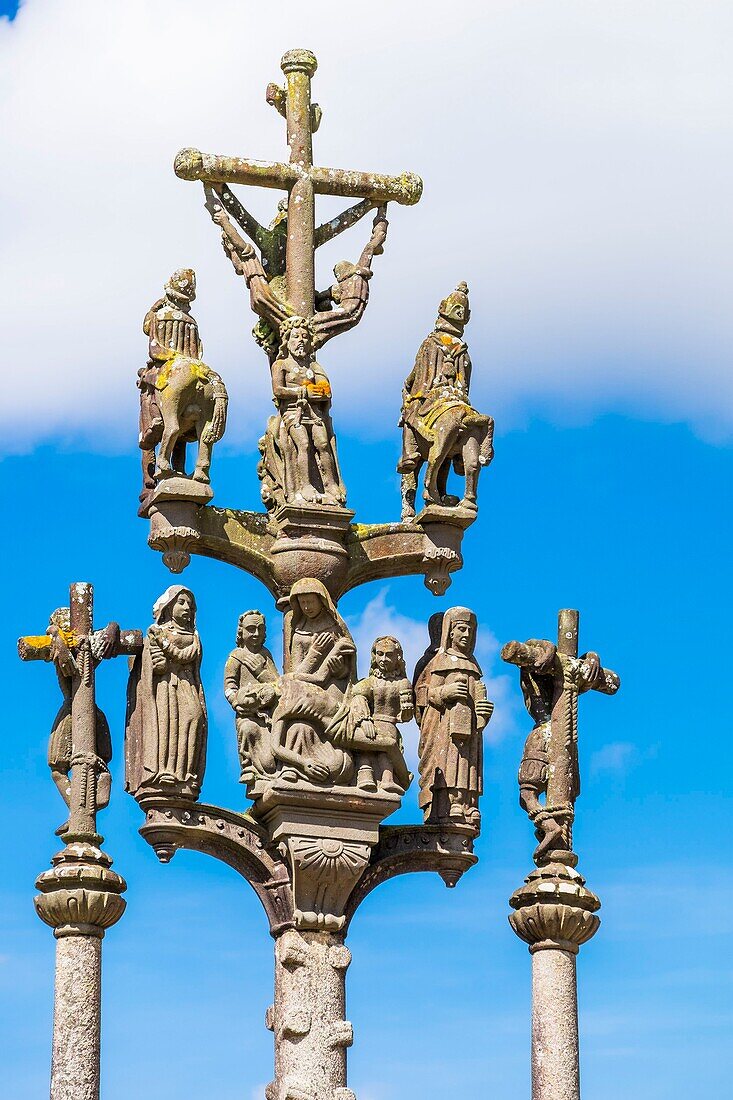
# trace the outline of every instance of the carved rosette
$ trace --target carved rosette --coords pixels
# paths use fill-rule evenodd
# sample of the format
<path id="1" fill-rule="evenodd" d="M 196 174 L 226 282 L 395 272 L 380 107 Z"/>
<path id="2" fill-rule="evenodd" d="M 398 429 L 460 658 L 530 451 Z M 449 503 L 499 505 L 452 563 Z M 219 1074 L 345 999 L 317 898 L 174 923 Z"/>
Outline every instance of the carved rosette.
<path id="1" fill-rule="evenodd" d="M 295 788 L 274 785 L 267 788 L 255 802 L 254 815 L 261 822 L 289 865 L 293 899 L 293 914 L 296 929 L 331 932 L 341 931 L 346 922 L 345 908 L 350 895 L 368 864 L 372 850 L 379 842 L 381 822 L 400 806 L 399 796 L 382 792 L 372 794 L 355 788 L 339 787 L 324 790 L 303 782 Z"/>
<path id="2" fill-rule="evenodd" d="M 558 862 L 554 862 L 535 869 L 525 880 L 525 884 L 512 895 L 509 903 L 515 911 L 509 915 L 509 920 L 516 934 L 528 944 L 531 953 L 546 949 L 563 950 L 577 955 L 580 945 L 591 939 L 600 925 L 600 918 L 595 914 L 600 907 L 599 898 L 585 887 L 585 880 L 575 868 Z"/>
<path id="3" fill-rule="evenodd" d="M 295 903 L 294 916 L 296 928 L 332 931 L 340 930 L 346 922 L 344 911 L 348 897 L 368 863 L 372 845 L 339 839 L 330 836 L 316 837 L 291 837 L 281 845 L 281 853 L 290 859 L 293 892 Z"/>
<path id="4" fill-rule="evenodd" d="M 118 922 L 127 904 L 121 895 L 126 889 L 125 880 L 111 869 L 112 860 L 96 846 L 85 842 L 73 842 L 52 859 L 52 868 L 42 873 L 36 881 L 36 886 L 42 892 L 33 900 L 40 919 L 53 928 L 56 938 L 77 935 L 103 937 L 106 929 Z"/>

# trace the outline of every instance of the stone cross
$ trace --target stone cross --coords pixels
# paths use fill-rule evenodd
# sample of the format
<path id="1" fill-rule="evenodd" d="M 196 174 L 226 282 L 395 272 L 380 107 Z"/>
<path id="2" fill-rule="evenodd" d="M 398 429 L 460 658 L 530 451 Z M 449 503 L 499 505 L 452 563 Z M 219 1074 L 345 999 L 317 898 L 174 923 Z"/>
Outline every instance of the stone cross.
<path id="1" fill-rule="evenodd" d="M 71 776 L 68 824 L 61 832 L 66 847 L 52 859 L 52 867 L 39 876 L 36 884 L 41 892 L 34 902 L 40 918 L 54 929 L 56 953 L 51 1100 L 98 1100 L 100 1079 L 101 983 L 101 942 L 106 929 L 118 921 L 125 909 L 125 880 L 111 869 L 112 861 L 101 849 L 102 837 L 97 833 L 96 816 L 100 801 L 98 786 L 99 775 L 107 770 L 97 744 L 98 713 L 95 698 L 95 664 L 105 658 L 139 652 L 143 645 L 140 631 L 121 631 L 115 622 L 96 633 L 93 628 L 93 590 L 90 583 L 74 583 L 70 588 L 68 630 L 54 624 L 49 634 L 19 638 L 18 648 L 20 659 L 62 662 L 71 680 Z"/>
<path id="2" fill-rule="evenodd" d="M 96 781 L 100 764 L 96 735 L 97 713 L 95 694 L 95 664 L 100 660 L 121 655 L 133 655 L 143 647 L 141 631 L 121 631 L 117 623 L 111 623 L 102 631 L 93 631 L 93 586 L 79 581 L 71 585 L 69 602 L 70 628 L 69 633 L 55 627 L 52 634 L 22 637 L 18 643 L 19 656 L 23 661 L 52 660 L 58 635 L 73 657 L 71 668 L 71 708 L 72 738 L 70 814 L 68 831 L 65 835 L 65 841 L 81 840 L 102 841 L 96 832 L 96 816 L 98 809 Z"/>
<path id="3" fill-rule="evenodd" d="M 575 802 L 580 789 L 578 758 L 578 696 L 586 691 L 593 690 L 609 695 L 615 694 L 621 683 L 616 673 L 601 666 L 597 654 L 589 652 L 578 658 L 578 638 L 579 614 L 577 610 L 563 609 L 558 614 L 558 645 L 533 640 L 523 643 L 511 641 L 502 648 L 502 658 L 536 677 L 551 681 L 550 718 L 550 732 L 547 748 L 547 774 L 544 819 L 554 822 L 558 849 L 571 853 L 573 848 L 572 829 Z M 545 851 L 542 858 L 548 859 L 553 853 Z"/>
<path id="4" fill-rule="evenodd" d="M 285 190 L 289 192 L 286 258 L 286 295 L 294 313 L 306 317 L 313 316 L 315 297 L 315 194 L 322 194 L 367 199 L 378 206 L 392 200 L 407 206 L 416 203 L 422 194 L 422 181 L 410 172 L 397 177 L 368 172 L 318 167 L 313 164 L 312 138 L 320 123 L 321 109 L 311 102 L 311 81 L 317 67 L 316 57 L 308 50 L 296 49 L 287 52 L 282 58 L 281 67 L 286 77 L 286 89 L 270 85 L 267 99 L 286 119 L 290 158 L 287 164 L 202 153 L 196 149 L 182 149 L 175 158 L 174 169 L 179 178 L 213 184 L 238 183 Z"/>
<path id="5" fill-rule="evenodd" d="M 576 958 L 581 945 L 591 939 L 599 927 L 599 898 L 585 886 L 585 879 L 576 869 L 577 857 L 573 850 L 572 829 L 575 801 L 579 792 L 577 712 L 579 694 L 592 689 L 612 696 L 621 684 L 616 673 L 602 667 L 598 654 L 590 652 L 578 657 L 578 610 L 563 609 L 559 612 L 557 645 L 545 640 L 511 641 L 502 648 L 502 659 L 521 668 L 523 695 L 535 725 L 527 740 L 519 774 L 521 803 L 534 823 L 540 843 L 534 854 L 536 867 L 512 896 L 510 922 L 516 934 L 528 944 L 532 957 L 532 1100 L 580 1100 Z M 544 792 L 546 800 L 543 808 L 537 799 Z"/>

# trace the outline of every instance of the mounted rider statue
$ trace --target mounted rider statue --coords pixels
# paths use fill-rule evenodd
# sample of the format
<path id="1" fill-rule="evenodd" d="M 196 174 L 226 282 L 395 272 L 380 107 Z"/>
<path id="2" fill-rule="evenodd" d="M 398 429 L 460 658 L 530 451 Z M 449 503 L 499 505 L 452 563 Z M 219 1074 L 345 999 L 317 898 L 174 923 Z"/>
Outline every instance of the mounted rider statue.
<path id="1" fill-rule="evenodd" d="M 403 449 L 397 468 L 403 479 L 403 519 L 415 517 L 415 499 L 418 474 L 423 464 L 427 463 L 423 496 L 427 505 L 461 508 L 475 515 L 478 471 L 493 459 L 493 419 L 477 412 L 469 402 L 471 363 L 467 346 L 462 337 L 470 315 L 467 283 L 460 283 L 456 290 L 441 302 L 434 329 L 420 345 L 413 368 L 404 384 L 400 425 L 403 429 Z M 466 476 L 463 500 L 447 494 L 447 480 L 451 465 L 456 473 Z"/>

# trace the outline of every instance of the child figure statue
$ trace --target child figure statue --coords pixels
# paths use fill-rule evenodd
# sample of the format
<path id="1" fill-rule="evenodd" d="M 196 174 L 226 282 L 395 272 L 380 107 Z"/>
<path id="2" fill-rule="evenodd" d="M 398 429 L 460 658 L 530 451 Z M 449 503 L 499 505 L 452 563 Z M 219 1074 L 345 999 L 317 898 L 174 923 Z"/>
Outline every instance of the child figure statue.
<path id="1" fill-rule="evenodd" d="M 384 636 L 376 639 L 372 647 L 369 675 L 355 684 L 352 696 L 349 744 L 356 756 L 357 786 L 364 790 L 374 791 L 380 788 L 385 792 L 403 795 L 413 779 L 405 764 L 402 739 L 397 725 L 411 720 L 414 715 L 414 702 L 411 682 L 407 679 L 402 648 L 396 637 Z"/>

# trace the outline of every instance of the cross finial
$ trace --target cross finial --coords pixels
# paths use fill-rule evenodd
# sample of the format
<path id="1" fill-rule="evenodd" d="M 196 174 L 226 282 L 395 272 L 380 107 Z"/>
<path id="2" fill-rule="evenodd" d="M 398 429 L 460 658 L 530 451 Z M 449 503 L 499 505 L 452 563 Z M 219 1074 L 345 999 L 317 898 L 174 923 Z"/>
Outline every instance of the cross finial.
<path id="1" fill-rule="evenodd" d="M 286 118 L 289 164 L 260 161 L 202 153 L 196 149 L 182 149 L 175 158 L 174 169 L 179 178 L 213 184 L 237 183 L 288 190 L 288 230 L 286 250 L 286 295 L 293 314 L 308 317 L 314 314 L 315 296 L 314 255 L 315 251 L 315 194 L 324 194 L 366 199 L 375 206 L 394 201 L 407 206 L 416 203 L 422 195 L 422 180 L 410 172 L 394 177 L 375 173 L 318 167 L 313 164 L 312 137 L 320 122 L 320 108 L 311 102 L 311 81 L 318 67 L 314 53 L 305 49 L 293 49 L 284 54 L 280 65 L 286 78 L 286 89 L 269 84 L 266 99 Z"/>

